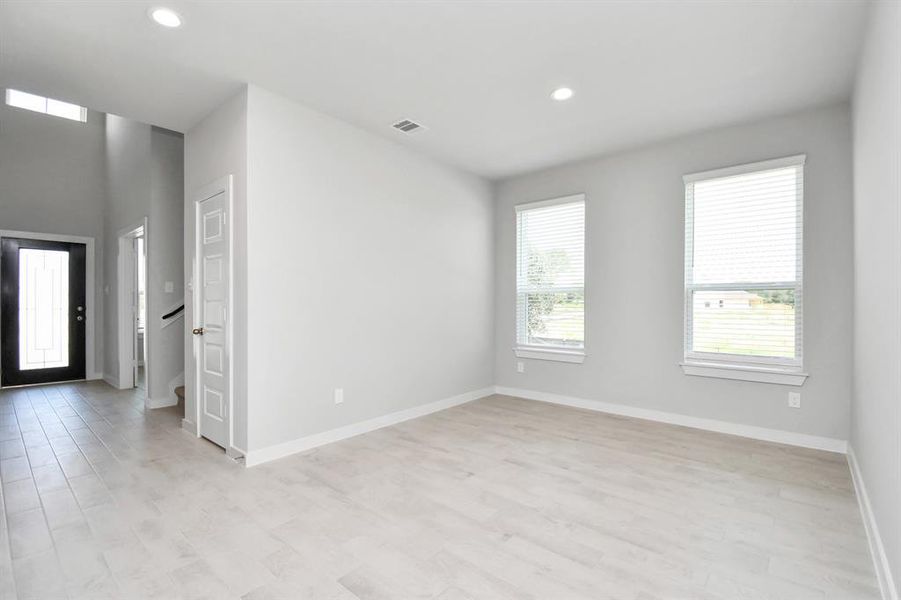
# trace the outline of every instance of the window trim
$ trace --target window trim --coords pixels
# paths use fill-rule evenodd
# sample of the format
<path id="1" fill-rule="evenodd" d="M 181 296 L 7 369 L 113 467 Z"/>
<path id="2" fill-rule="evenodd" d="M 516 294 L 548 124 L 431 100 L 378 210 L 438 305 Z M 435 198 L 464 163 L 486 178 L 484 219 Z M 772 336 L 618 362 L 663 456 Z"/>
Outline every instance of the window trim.
<path id="1" fill-rule="evenodd" d="M 683 297 L 683 360 L 681 364 L 684 374 L 710 377 L 792 385 L 802 385 L 808 375 L 804 371 L 803 334 L 803 313 L 804 185 L 804 169 L 807 154 L 800 154 L 689 174 L 683 177 L 685 198 L 684 245 L 685 255 Z M 786 167 L 800 167 L 800 175 L 797 212 L 798 217 L 796 247 L 796 274 L 794 282 L 694 284 L 690 282 L 693 271 L 693 246 L 694 238 L 693 189 L 689 193 L 689 185 L 702 181 L 776 169 Z M 795 337 L 796 359 L 717 353 L 691 352 L 693 327 L 692 318 L 692 293 L 698 290 L 744 290 L 749 288 L 758 289 L 793 289 L 795 296 Z"/>
<path id="2" fill-rule="evenodd" d="M 586 356 L 584 350 L 566 350 L 561 347 L 553 346 L 531 346 L 522 344 L 513 348 L 516 357 L 521 358 L 544 360 L 569 363 L 583 363 Z"/>
<path id="3" fill-rule="evenodd" d="M 587 345 L 587 310 L 583 307 L 583 342 L 581 347 L 574 347 L 550 345 L 532 345 L 519 342 L 521 324 L 524 320 L 519 313 L 519 306 L 518 299 L 519 293 L 518 282 L 520 249 L 518 245 L 519 241 L 518 220 L 519 213 L 535 209 L 580 202 L 584 204 L 586 232 L 583 241 L 583 295 L 586 299 L 585 308 L 587 306 L 588 270 L 587 239 L 587 205 L 585 193 L 579 193 L 538 201 L 528 202 L 515 205 L 514 210 L 515 217 L 514 224 L 514 260 L 515 264 L 514 275 L 514 345 L 513 350 L 516 357 L 522 358 L 581 364 L 585 358 L 585 349 Z"/>
<path id="4" fill-rule="evenodd" d="M 805 372 L 793 369 L 782 369 L 747 365 L 731 364 L 721 362 L 709 363 L 697 361 L 680 363 L 685 375 L 756 382 L 798 386 L 802 386 L 809 375 Z"/>

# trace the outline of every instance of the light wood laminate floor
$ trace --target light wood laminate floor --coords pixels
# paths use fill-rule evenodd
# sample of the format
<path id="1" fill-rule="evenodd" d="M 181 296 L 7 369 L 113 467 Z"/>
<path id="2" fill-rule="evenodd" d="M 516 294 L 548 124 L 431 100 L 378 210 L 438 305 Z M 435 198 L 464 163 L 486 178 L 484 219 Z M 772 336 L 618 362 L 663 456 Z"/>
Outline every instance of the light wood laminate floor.
<path id="1" fill-rule="evenodd" d="M 182 431 L 175 410 L 144 411 L 139 397 L 96 382 L 0 391 L 0 476 L 4 516 L 0 544 L 0 598 L 323 599 L 605 599 L 704 598 L 867 599 L 879 596 L 845 457 L 512 398 L 495 396 L 248 470 L 226 458 L 219 449 Z"/>

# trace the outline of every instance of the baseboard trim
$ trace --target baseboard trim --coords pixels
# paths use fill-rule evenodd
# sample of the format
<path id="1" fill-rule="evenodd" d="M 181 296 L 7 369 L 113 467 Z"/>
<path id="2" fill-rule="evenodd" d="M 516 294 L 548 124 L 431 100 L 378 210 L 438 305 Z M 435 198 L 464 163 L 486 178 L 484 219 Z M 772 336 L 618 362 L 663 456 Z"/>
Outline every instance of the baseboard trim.
<path id="1" fill-rule="evenodd" d="M 699 429 L 765 441 L 845 454 L 847 450 L 847 442 L 843 440 L 740 424 L 649 409 L 530 390 L 501 386 L 496 386 L 495 393 L 595 411 Z"/>
<path id="2" fill-rule="evenodd" d="M 102 376 L 102 378 L 107 384 L 116 389 L 120 389 L 118 379 L 109 374 L 105 373 Z"/>
<path id="3" fill-rule="evenodd" d="M 427 415 L 495 394 L 495 388 L 491 386 L 433 402 L 323 432 L 257 450 L 252 450 L 245 453 L 245 466 L 250 467 L 254 466 L 345 439 Z"/>
<path id="4" fill-rule="evenodd" d="M 853 448 L 849 445 L 847 455 L 848 462 L 862 517 L 878 582 L 883 600 L 899 600 L 888 560 L 866 488 Z"/>
<path id="5" fill-rule="evenodd" d="M 183 418 L 181 422 L 182 429 L 183 429 L 189 432 L 193 435 L 198 436 L 197 428 L 195 423 L 185 418 Z"/>
<path id="6" fill-rule="evenodd" d="M 154 409 L 166 407 L 173 406 L 177 404 L 177 398 L 173 398 L 166 396 L 168 397 L 150 398 L 145 398 L 145 408 L 150 409 Z"/>

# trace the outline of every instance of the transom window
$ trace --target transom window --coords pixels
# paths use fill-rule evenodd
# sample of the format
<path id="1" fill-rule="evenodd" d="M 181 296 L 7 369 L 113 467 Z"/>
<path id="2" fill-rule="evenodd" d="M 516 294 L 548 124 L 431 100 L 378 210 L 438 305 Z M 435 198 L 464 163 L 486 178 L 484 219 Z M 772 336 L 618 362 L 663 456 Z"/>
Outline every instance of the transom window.
<path id="1" fill-rule="evenodd" d="M 76 121 L 87 122 L 87 111 L 85 107 L 70 103 L 12 89 L 6 89 L 6 104 L 13 107 L 19 108 Z"/>
<path id="2" fill-rule="evenodd" d="M 803 353 L 802 316 L 803 289 L 802 280 L 803 235 L 802 222 L 804 156 L 797 156 L 685 176 L 686 211 L 685 228 L 685 358 L 687 363 L 723 363 L 738 366 L 801 371 Z"/>
<path id="3" fill-rule="evenodd" d="M 584 352 L 585 204 L 584 194 L 551 200 L 520 205 L 516 207 L 517 231 L 517 299 L 516 303 L 517 355 L 529 358 L 546 358 L 580 363 Z"/>

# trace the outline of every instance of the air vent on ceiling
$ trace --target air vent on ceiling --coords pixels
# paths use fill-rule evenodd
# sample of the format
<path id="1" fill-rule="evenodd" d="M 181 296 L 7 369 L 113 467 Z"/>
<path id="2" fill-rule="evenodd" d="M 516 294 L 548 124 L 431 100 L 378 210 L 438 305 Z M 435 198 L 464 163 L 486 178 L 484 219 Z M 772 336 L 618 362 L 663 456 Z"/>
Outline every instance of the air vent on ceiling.
<path id="1" fill-rule="evenodd" d="M 402 132 L 409 134 L 416 133 L 426 128 L 420 124 L 410 120 L 404 119 L 393 124 L 392 127 Z"/>

